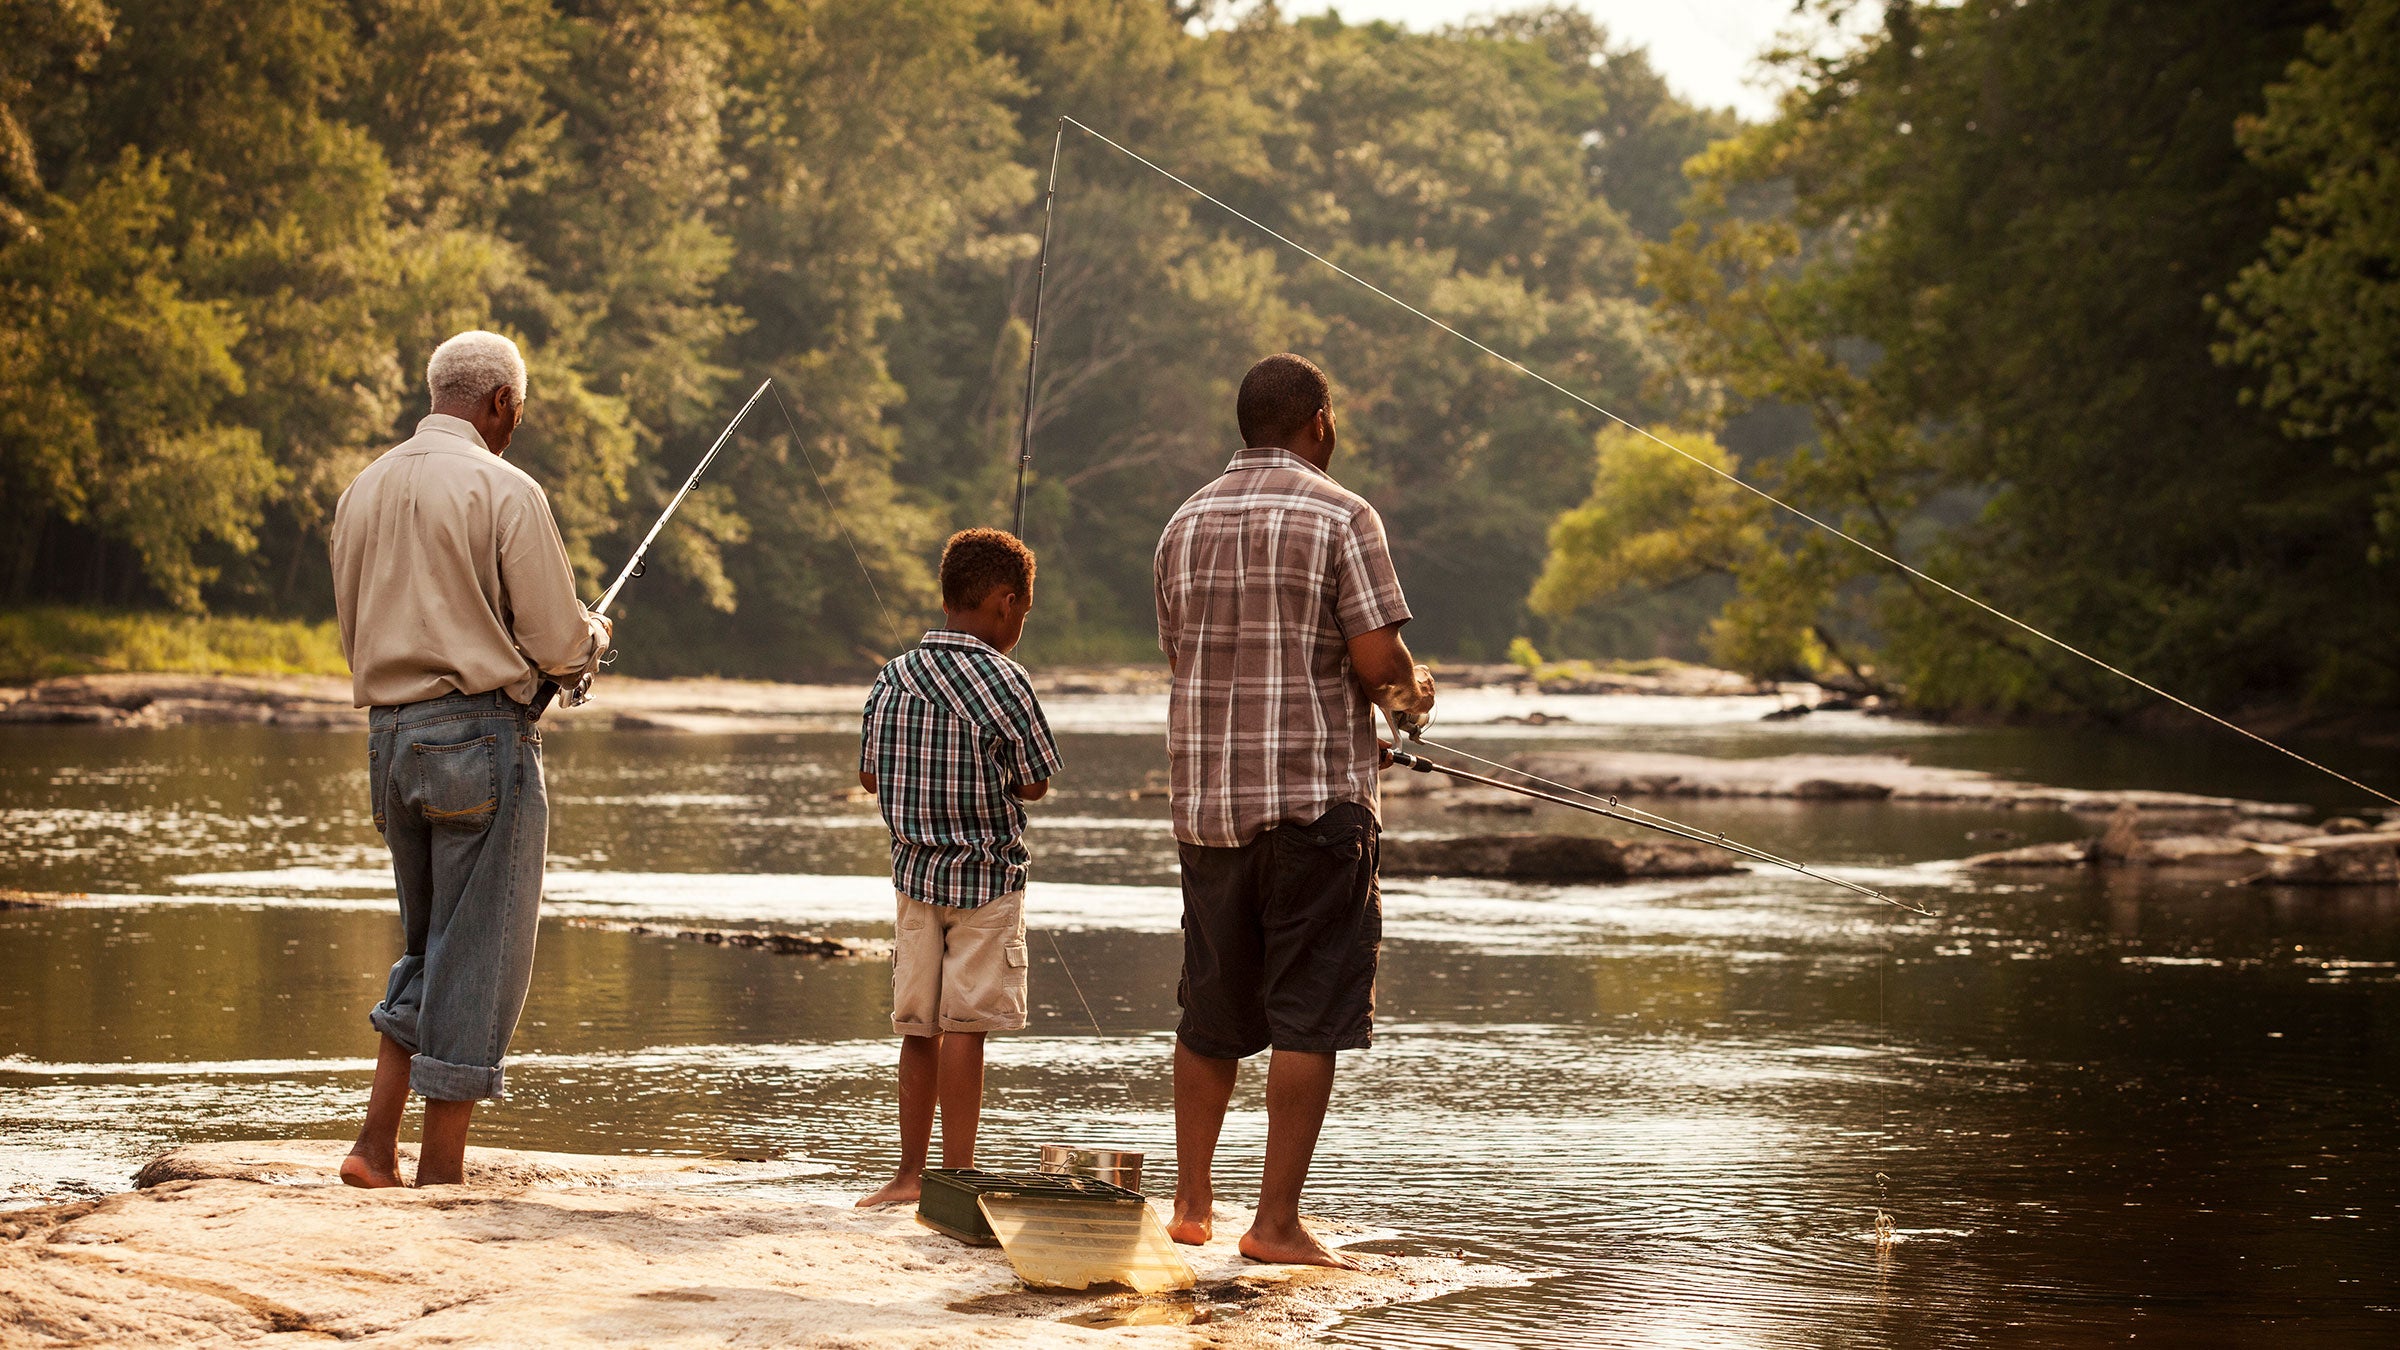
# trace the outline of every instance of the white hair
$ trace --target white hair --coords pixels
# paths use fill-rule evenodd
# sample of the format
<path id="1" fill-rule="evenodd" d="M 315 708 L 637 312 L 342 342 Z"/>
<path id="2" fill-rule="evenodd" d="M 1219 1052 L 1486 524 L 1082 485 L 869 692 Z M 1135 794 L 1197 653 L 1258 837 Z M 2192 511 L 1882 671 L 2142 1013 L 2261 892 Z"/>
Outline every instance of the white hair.
<path id="1" fill-rule="evenodd" d="M 457 334 L 439 345 L 427 363 L 426 379 L 434 406 L 446 403 L 478 403 L 500 385 L 510 386 L 520 406 L 526 396 L 527 370 L 518 346 L 504 335 L 484 330 L 471 330 Z"/>

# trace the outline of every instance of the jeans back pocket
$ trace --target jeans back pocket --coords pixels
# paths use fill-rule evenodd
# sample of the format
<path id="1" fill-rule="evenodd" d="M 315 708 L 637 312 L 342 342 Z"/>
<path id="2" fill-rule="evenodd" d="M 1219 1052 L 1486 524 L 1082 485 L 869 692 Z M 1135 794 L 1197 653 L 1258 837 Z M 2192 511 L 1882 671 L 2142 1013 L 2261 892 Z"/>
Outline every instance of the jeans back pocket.
<path id="1" fill-rule="evenodd" d="M 496 814 L 498 773 L 497 736 L 487 735 L 474 740 L 446 745 L 415 743 L 410 747 L 416 772 L 415 801 L 428 823 L 456 828 L 483 829 Z"/>

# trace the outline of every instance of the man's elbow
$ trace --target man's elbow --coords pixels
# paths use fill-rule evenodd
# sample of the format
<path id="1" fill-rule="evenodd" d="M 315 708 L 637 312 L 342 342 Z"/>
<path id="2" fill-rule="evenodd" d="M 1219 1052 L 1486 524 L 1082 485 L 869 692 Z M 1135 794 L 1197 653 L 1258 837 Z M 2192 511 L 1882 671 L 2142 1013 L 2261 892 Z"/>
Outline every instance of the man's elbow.
<path id="1" fill-rule="evenodd" d="M 1042 799 L 1049 791 L 1049 781 L 1045 779 L 1037 782 L 1016 785 L 1012 791 L 1020 800 L 1030 802 Z"/>
<path id="2" fill-rule="evenodd" d="M 874 773 L 862 770 L 858 775 L 858 781 L 861 788 L 868 793 L 876 793 L 878 789 L 878 780 Z"/>

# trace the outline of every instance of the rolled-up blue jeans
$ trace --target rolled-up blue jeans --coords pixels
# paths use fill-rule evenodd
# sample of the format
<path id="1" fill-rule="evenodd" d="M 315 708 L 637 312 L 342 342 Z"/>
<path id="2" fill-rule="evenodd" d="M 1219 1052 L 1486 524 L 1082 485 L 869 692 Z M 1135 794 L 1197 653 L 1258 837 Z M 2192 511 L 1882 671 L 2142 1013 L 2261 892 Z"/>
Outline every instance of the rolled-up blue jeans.
<path id="1" fill-rule="evenodd" d="M 498 691 L 371 709 L 369 756 L 373 817 L 392 854 L 406 952 L 392 968 L 384 998 L 368 1015 L 375 1028 L 411 1051 L 411 1088 L 428 1099 L 458 1101 L 504 1096 L 503 1059 L 529 991 L 546 848 L 547 808 L 539 730 L 529 710 Z"/>

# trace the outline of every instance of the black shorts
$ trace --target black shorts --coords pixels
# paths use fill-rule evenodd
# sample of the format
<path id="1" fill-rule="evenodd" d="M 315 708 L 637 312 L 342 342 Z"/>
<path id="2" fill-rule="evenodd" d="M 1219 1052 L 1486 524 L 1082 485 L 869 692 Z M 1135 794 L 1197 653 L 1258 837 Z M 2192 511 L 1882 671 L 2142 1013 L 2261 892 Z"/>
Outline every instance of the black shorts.
<path id="1" fill-rule="evenodd" d="M 1382 922 L 1377 877 L 1379 827 L 1366 805 L 1344 802 L 1312 823 L 1280 825 L 1239 849 L 1180 844 L 1184 945 L 1177 1037 L 1189 1049 L 1208 1058 L 1240 1059 L 1270 1047 L 1311 1053 L 1369 1047 Z"/>

